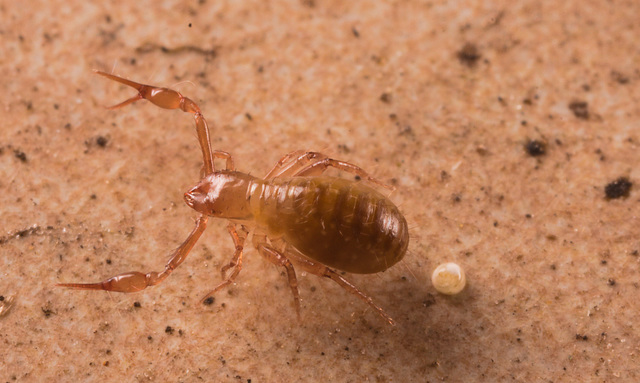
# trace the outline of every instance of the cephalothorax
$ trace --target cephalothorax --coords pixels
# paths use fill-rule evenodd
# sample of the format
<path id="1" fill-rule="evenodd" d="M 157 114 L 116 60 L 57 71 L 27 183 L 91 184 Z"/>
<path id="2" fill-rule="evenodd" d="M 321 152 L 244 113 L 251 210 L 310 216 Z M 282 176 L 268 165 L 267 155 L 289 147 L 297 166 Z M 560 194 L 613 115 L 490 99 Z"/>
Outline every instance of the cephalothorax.
<path id="1" fill-rule="evenodd" d="M 402 259 L 408 247 L 409 238 L 406 220 L 390 200 L 363 182 L 321 175 L 329 166 L 355 174 L 365 181 L 388 187 L 355 165 L 330 158 L 318 152 L 296 151 L 285 155 L 263 179 L 235 171 L 232 157 L 229 153 L 211 149 L 208 126 L 199 108 L 193 101 L 170 89 L 140 84 L 105 72 L 95 71 L 100 75 L 132 87 L 138 91 L 137 95 L 111 108 L 115 109 L 145 98 L 157 106 L 168 109 L 179 109 L 194 115 L 198 137 L 204 159 L 203 176 L 199 183 L 184 195 L 186 203 L 200 214 L 190 235 L 171 256 L 163 271 L 145 273 L 127 272 L 97 283 L 62 283 L 57 286 L 81 289 L 133 292 L 161 283 L 182 263 L 205 229 L 209 216 L 229 219 L 228 230 L 236 247 L 230 262 L 222 268 L 223 281 L 206 296 L 204 300 L 235 280 L 242 267 L 243 246 L 248 233 L 244 225 L 255 225 L 252 241 L 259 253 L 269 261 L 285 268 L 298 316 L 300 302 L 294 266 L 315 275 L 330 278 L 348 291 L 366 302 L 392 325 L 394 321 L 366 295 L 333 270 L 364 274 L 384 271 Z M 215 170 L 214 158 L 226 159 L 226 169 Z M 225 272 L 233 269 L 228 277 Z"/>

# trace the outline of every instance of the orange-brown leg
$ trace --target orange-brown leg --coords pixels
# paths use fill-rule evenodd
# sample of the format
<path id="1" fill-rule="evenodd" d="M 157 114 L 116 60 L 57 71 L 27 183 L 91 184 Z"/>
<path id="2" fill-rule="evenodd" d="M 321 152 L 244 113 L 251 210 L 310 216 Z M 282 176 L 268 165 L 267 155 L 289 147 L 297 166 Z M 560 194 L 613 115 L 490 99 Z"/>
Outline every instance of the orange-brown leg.
<path id="1" fill-rule="evenodd" d="M 152 86 L 138 83 L 104 72 L 95 70 L 95 73 L 117 82 L 127 85 L 137 90 L 138 94 L 108 109 L 115 109 L 120 108 L 142 99 L 146 99 L 159 107 L 167 109 L 180 109 L 185 112 L 193 114 L 194 116 L 198 138 L 202 151 L 204 164 L 205 174 L 210 174 L 215 170 L 213 158 L 224 152 L 213 152 L 211 147 L 209 130 L 206 121 L 199 108 L 193 101 L 176 91 L 166 88 Z"/>
<path id="2" fill-rule="evenodd" d="M 322 174 L 327 168 L 331 167 L 357 175 L 363 179 L 381 186 L 385 188 L 393 190 L 394 188 L 373 177 L 363 169 L 348 162 L 333 159 L 321 153 L 316 152 L 294 151 L 282 157 L 270 172 L 264 177 L 267 179 L 285 176 L 293 177 L 296 176 L 310 176 Z"/>
<path id="3" fill-rule="evenodd" d="M 284 176 L 291 175 L 290 168 L 297 164 L 298 158 L 306 154 L 306 151 L 302 150 L 296 150 L 285 155 L 281 158 L 271 170 L 264 178 L 266 179 L 277 178 L 275 177 L 286 175 Z"/>
<path id="4" fill-rule="evenodd" d="M 277 266 L 282 266 L 285 270 L 287 274 L 289 286 L 292 292 L 294 300 L 294 305 L 298 319 L 300 320 L 300 299 L 297 280 L 294 267 L 288 258 L 279 251 L 267 243 L 266 235 L 254 235 L 252 239 L 255 246 L 261 256 Z"/>
<path id="5" fill-rule="evenodd" d="M 196 226 L 185 241 L 175 250 L 162 272 L 151 272 L 147 273 L 135 272 L 129 272 L 118 275 L 97 283 L 59 283 L 57 286 L 76 289 L 95 290 L 103 290 L 119 292 L 136 292 L 144 289 L 147 287 L 159 284 L 167 278 L 185 259 L 199 238 L 206 228 L 207 220 L 207 216 L 200 216 L 196 222 Z"/>
<path id="6" fill-rule="evenodd" d="M 210 297 L 223 288 L 234 282 L 235 279 L 241 270 L 242 268 L 242 259 L 244 242 L 246 237 L 246 230 L 242 227 L 243 234 L 241 237 L 236 230 L 235 224 L 229 223 L 228 228 L 229 233 L 234 243 L 235 251 L 231 261 L 226 265 L 221 268 L 222 277 L 223 281 L 219 284 L 211 291 L 200 300 L 203 302 Z M 232 273 L 225 279 L 226 270 L 233 268 Z"/>
<path id="7" fill-rule="evenodd" d="M 224 159 L 226 162 L 225 166 L 225 170 L 229 170 L 234 171 L 235 167 L 233 158 L 231 154 L 227 152 L 218 150 L 216 150 L 212 152 L 212 156 L 213 158 Z M 203 165 L 200 172 L 200 177 L 201 179 L 205 177 L 206 175 L 206 170 L 204 165 Z"/>
<path id="8" fill-rule="evenodd" d="M 333 270 L 322 264 L 314 262 L 298 253 L 295 249 L 288 247 L 286 252 L 290 259 L 294 260 L 294 261 L 298 267 L 314 275 L 331 279 L 348 292 L 354 295 L 365 302 L 371 307 L 383 318 L 391 325 L 395 325 L 394 320 L 379 306 L 374 303 L 373 299 L 360 290 L 355 286 Z"/>
<path id="9" fill-rule="evenodd" d="M 226 163 L 225 170 L 229 170 L 234 171 L 235 167 L 232 155 L 228 152 L 219 150 L 216 150 L 212 152 L 212 157 L 226 160 Z"/>

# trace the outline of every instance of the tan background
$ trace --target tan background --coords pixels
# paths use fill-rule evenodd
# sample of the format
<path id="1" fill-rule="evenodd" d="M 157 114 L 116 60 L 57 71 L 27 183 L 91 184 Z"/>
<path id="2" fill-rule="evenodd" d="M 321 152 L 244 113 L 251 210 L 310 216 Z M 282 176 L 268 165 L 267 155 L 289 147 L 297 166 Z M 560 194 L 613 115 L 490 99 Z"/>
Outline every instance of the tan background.
<path id="1" fill-rule="evenodd" d="M 82 1 L 0 1 L 0 291 L 3 314 L 0 320 L 0 380 L 5 381 L 309 381 L 362 382 L 414 381 L 631 382 L 640 380 L 640 332 L 638 322 L 640 287 L 639 187 L 634 184 L 628 198 L 605 200 L 604 186 L 622 175 L 638 183 L 640 155 L 640 4 L 636 1 L 402 1 L 352 2 L 317 0 L 298 1 L 102 2 L 95 6 Z M 408 255 L 397 267 L 375 276 L 346 276 L 374 298 L 398 323 L 389 327 L 374 312 L 330 282 L 300 274 L 303 322 L 297 322 L 284 275 L 250 249 L 236 285 L 218 294 L 212 307 L 197 303 L 220 279 L 219 267 L 231 257 L 232 245 L 222 220 L 213 222 L 186 262 L 164 284 L 132 295 L 54 289 L 55 282 L 96 281 L 128 270 L 161 270 L 168 254 L 191 230 L 195 214 L 182 202 L 182 194 L 197 181 L 201 160 L 190 116 L 141 103 L 111 113 L 102 107 L 127 99 L 133 92 L 92 74 L 91 69 L 110 71 L 137 81 L 173 87 L 197 101 L 212 125 L 214 148 L 233 152 L 239 169 L 260 176 L 283 154 L 294 149 L 315 149 L 358 164 L 398 188 L 391 197 L 407 215 L 412 237 Z M 431 269 L 448 259 L 462 264 L 468 273 L 469 287 L 453 299 L 438 295 L 430 284 Z M 547 142 L 547 154 L 534 159 L 523 148 L 529 138 Z M 571 102 L 587 102 L 587 110 L 570 110 Z"/>

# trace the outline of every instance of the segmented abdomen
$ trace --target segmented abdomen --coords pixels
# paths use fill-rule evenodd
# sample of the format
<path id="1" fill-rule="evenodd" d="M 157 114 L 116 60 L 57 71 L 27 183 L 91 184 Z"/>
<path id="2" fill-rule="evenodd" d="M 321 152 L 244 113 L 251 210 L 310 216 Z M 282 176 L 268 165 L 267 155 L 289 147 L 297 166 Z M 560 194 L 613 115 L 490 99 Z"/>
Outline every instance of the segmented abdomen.
<path id="1" fill-rule="evenodd" d="M 268 180 L 261 186 L 259 196 L 252 196 L 251 205 L 257 222 L 272 236 L 283 236 L 286 241 L 306 256 L 333 268 L 353 273 L 376 273 L 387 269 L 402 259 L 407 250 L 409 238 L 406 220 L 395 205 L 385 196 L 361 182 L 355 182 L 335 177 L 295 177 L 291 178 Z"/>

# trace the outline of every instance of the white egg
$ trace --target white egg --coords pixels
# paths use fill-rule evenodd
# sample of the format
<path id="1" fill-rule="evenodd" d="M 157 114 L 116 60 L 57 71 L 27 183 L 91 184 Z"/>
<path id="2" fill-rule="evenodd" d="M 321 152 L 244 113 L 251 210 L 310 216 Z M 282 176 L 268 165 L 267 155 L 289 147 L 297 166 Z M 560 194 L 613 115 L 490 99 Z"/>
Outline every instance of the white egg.
<path id="1" fill-rule="evenodd" d="M 466 279 L 464 271 L 458 264 L 449 262 L 439 265 L 434 271 L 432 275 L 432 283 L 435 289 L 442 294 L 453 295 L 460 293 L 464 288 L 466 284 Z"/>

